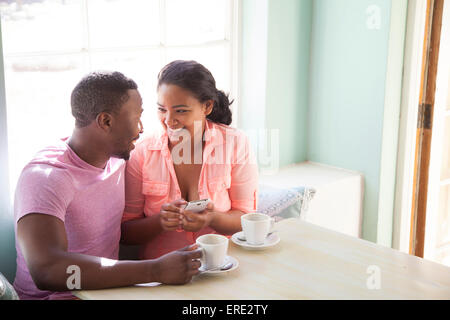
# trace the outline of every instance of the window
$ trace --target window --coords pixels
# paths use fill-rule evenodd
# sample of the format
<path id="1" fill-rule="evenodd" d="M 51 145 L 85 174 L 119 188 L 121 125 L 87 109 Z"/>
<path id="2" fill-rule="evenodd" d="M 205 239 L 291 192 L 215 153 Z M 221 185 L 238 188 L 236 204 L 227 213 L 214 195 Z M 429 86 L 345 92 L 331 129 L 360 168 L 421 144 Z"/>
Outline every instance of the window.
<path id="1" fill-rule="evenodd" d="M 236 79 L 236 44 L 235 29 L 237 13 L 236 0 L 30 0 L 0 1 L 0 6 L 6 89 L 9 156 L 11 187 L 13 192 L 22 168 L 38 150 L 59 138 L 70 135 L 74 124 L 70 109 L 70 93 L 82 76 L 92 70 L 105 69 L 119 71 L 137 81 L 144 103 L 143 121 L 146 131 L 158 125 L 156 118 L 156 86 L 157 74 L 164 65 L 175 59 L 193 59 L 205 65 L 213 74 L 219 88 L 235 97 Z"/>

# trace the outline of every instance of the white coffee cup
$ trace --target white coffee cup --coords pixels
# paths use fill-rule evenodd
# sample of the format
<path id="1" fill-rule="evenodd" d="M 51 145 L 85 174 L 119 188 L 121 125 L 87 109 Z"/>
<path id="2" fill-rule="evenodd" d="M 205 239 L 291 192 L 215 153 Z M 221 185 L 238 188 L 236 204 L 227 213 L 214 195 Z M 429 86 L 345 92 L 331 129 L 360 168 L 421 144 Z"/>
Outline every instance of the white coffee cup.
<path id="1" fill-rule="evenodd" d="M 206 234 L 197 238 L 196 242 L 203 251 L 203 255 L 200 260 L 203 268 L 207 270 L 210 269 L 218 268 L 224 265 L 228 247 L 228 238 L 224 236 L 216 234 Z"/>
<path id="2" fill-rule="evenodd" d="M 273 227 L 274 223 L 274 219 L 267 215 L 260 213 L 249 213 L 241 216 L 241 223 L 242 227 L 247 243 L 254 245 L 259 245 L 263 244 L 268 234 Z"/>

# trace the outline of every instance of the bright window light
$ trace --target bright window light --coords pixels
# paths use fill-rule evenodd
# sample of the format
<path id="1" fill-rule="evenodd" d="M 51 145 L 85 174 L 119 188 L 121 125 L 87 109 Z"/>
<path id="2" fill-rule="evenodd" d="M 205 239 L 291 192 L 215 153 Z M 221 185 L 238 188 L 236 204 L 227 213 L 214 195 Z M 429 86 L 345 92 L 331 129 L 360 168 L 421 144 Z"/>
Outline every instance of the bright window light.
<path id="1" fill-rule="evenodd" d="M 236 41 L 232 27 L 236 20 L 236 0 L 38 0 L 7 0 L 0 2 L 2 41 L 4 60 L 7 113 L 11 198 L 13 196 L 17 180 L 23 167 L 39 149 L 71 134 L 74 123 L 70 108 L 70 94 L 77 82 L 88 72 L 99 69 L 120 71 L 137 82 L 144 104 L 143 124 L 147 133 L 158 126 L 156 115 L 156 82 L 158 73 L 165 64 L 176 59 L 193 59 L 205 65 L 215 76 L 218 88 L 230 93 L 233 99 L 237 76 L 233 71 L 236 61 Z"/>

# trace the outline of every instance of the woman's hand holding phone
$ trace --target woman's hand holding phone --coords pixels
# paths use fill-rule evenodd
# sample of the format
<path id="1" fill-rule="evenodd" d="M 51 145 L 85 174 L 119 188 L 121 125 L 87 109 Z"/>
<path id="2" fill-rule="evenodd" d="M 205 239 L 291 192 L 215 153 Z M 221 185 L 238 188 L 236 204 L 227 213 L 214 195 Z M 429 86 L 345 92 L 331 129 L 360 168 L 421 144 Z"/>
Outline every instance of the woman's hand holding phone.
<path id="1" fill-rule="evenodd" d="M 203 211 L 198 212 L 194 212 L 190 210 L 182 209 L 182 227 L 185 231 L 196 232 L 208 226 L 212 220 L 214 216 L 214 204 L 209 200 L 206 207 Z"/>
<path id="2" fill-rule="evenodd" d="M 161 206 L 160 215 L 160 222 L 163 230 L 168 231 L 174 231 L 178 229 L 182 226 L 183 220 L 183 209 L 187 203 L 184 199 L 179 199 L 168 203 L 166 203 Z"/>

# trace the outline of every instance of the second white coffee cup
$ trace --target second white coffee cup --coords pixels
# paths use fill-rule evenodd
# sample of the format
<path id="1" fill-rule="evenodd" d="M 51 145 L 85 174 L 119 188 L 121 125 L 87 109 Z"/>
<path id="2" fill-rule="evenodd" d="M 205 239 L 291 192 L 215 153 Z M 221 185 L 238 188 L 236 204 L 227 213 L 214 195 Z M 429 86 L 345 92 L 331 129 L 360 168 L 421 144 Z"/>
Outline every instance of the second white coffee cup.
<path id="1" fill-rule="evenodd" d="M 259 245 L 263 244 L 268 234 L 273 227 L 274 223 L 274 219 L 267 215 L 260 213 L 249 213 L 241 216 L 241 223 L 242 227 L 247 243 L 254 245 Z"/>
<path id="2" fill-rule="evenodd" d="M 227 254 L 228 246 L 229 241 L 227 237 L 221 235 L 215 234 L 206 234 L 197 238 L 196 242 L 203 251 L 203 255 L 200 260 L 202 264 L 202 268 L 206 270 L 211 269 L 218 268 L 224 265 Z"/>

